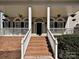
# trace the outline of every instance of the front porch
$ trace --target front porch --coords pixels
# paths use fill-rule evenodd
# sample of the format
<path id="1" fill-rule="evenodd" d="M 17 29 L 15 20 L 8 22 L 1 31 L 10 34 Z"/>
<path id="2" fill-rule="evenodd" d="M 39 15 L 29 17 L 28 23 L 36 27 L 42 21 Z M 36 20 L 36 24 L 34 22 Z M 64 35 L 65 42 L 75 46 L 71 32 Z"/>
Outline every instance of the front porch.
<path id="1" fill-rule="evenodd" d="M 45 27 L 45 23 L 41 21 L 42 22 L 38 21 L 35 23 L 34 22 L 35 27 L 34 28 L 32 24 L 33 24 L 32 21 L 32 9 L 30 6 L 28 9 L 28 24 L 27 28 L 23 28 L 18 28 L 21 24 L 23 25 L 23 22 L 19 22 L 19 26 L 17 21 L 16 23 L 15 21 L 14 26 L 15 24 L 14 28 L 3 28 L 6 27 L 6 26 L 1 25 L 1 31 L 0 29 L 1 34 L 0 35 L 2 36 L 6 35 L 8 36 L 12 35 L 10 36 L 16 35 L 14 36 L 19 35 L 17 36 L 22 35 L 24 35 L 23 39 L 22 37 L 21 40 L 22 38 L 21 43 L 21 48 L 20 46 L 21 50 L 21 53 L 20 51 L 21 55 L 21 59 L 26 59 L 25 56 L 27 52 L 29 53 L 28 54 L 32 56 L 33 55 L 34 55 L 34 53 L 36 52 L 37 55 L 38 49 L 37 51 L 35 50 L 35 52 L 34 51 L 31 50 L 31 52 L 29 52 L 28 49 L 30 43 L 32 39 L 31 40 L 32 36 L 32 33 L 33 29 L 32 31 L 33 27 L 35 30 L 34 29 L 36 36 L 38 34 L 39 35 L 43 34 L 43 31 L 46 30 L 45 34 L 48 39 L 46 40 L 48 40 L 51 47 L 50 47 L 52 51 L 53 56 L 53 58 L 52 55 L 48 54 L 48 55 L 46 53 L 45 56 L 50 56 L 49 55 L 52 57 L 51 59 L 55 58 L 53 59 L 58 59 L 58 42 L 56 37 L 54 37 L 54 33 L 57 34 L 73 34 L 74 33 L 74 29 L 72 28 L 52 28 L 51 30 L 50 26 L 50 22 L 51 24 L 50 19 L 50 7 L 47 7 L 47 18 L 46 25 Z M 35 49 L 36 49 L 36 47 L 37 43 L 39 46 L 39 48 L 41 44 L 39 43 L 39 45 L 37 42 L 39 42 L 38 40 L 42 40 L 39 38 L 42 36 L 38 36 L 38 37 L 34 39 L 37 41 L 31 45 L 32 46 L 34 44 L 35 48 L 33 47 Z M 40 57 L 38 56 L 41 55 L 43 54 L 40 54 L 45 52 L 40 52 L 39 55 L 34 58 Z M 42 44 L 47 44 L 48 43 L 44 43 L 44 41 Z M 46 48 L 47 53 L 49 52 Z M 27 25 L 24 25 L 24 26 L 25 27 Z M 42 41 L 44 39 L 43 37 Z M 43 46 L 47 47 L 45 45 Z M 1 23 L 2 25 L 2 20 Z M 59 27 L 61 27 L 60 25 Z M 17 28 L 15 28 L 16 26 Z M 33 54 L 32 51 L 33 52 L 34 52 Z M 30 57 L 29 55 L 28 57 Z M 43 55 L 42 57 L 44 57 Z M 27 23 L 24 23 L 25 24 Z"/>

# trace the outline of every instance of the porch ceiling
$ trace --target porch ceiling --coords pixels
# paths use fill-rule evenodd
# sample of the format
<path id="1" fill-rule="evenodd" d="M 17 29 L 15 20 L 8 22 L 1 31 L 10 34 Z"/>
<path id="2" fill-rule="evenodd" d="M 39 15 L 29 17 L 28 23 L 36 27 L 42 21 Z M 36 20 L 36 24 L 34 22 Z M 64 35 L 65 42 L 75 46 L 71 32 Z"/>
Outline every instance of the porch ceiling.
<path id="1" fill-rule="evenodd" d="M 0 2 L 26 2 L 24 1 L 28 2 L 32 2 L 30 1 L 35 2 L 39 1 L 42 2 L 49 2 L 47 1 L 52 2 L 79 2 L 79 0 L 0 0 Z"/>
<path id="2" fill-rule="evenodd" d="M 51 4 L 55 2 L 56 3 L 60 3 L 61 5 L 62 1 L 64 3 L 79 3 L 79 0 L 0 0 L 0 4 L 30 4 L 28 3 L 35 4 L 41 4 L 39 3 L 45 4 L 43 3 L 47 4 L 50 3 Z"/>

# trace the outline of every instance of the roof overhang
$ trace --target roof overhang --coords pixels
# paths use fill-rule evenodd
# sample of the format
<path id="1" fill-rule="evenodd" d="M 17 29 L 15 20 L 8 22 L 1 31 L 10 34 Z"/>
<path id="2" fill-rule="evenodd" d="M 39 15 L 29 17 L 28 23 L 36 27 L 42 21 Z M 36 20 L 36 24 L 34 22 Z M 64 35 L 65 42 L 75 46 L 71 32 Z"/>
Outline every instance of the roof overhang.
<path id="1" fill-rule="evenodd" d="M 63 3 L 70 3 L 68 4 L 72 3 L 76 3 L 77 4 L 78 3 L 79 5 L 79 0 L 0 0 L 0 5 L 3 4 L 49 4 L 60 3 L 60 4 Z"/>

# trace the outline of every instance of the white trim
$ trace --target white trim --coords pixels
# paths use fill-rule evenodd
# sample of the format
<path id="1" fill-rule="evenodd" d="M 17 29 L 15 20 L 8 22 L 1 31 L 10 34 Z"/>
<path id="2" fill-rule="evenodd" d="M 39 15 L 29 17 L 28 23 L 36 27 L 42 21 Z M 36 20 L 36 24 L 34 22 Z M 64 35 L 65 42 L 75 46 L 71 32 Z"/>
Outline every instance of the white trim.
<path id="1" fill-rule="evenodd" d="M 29 25 L 29 31 L 31 29 L 32 25 L 31 26 L 32 20 L 32 8 L 30 7 L 28 7 L 28 13 Z"/>
<path id="2" fill-rule="evenodd" d="M 0 13 L 0 28 L 3 28 L 3 20 L 1 20 L 6 18 L 2 15 L 5 13 L 1 12 Z"/>
<path id="3" fill-rule="evenodd" d="M 19 17 L 17 17 L 12 20 L 14 21 L 18 21 L 15 19 L 19 19 L 19 21 L 21 21 L 23 20 Z"/>
<path id="4" fill-rule="evenodd" d="M 24 35 L 0 35 L 1 36 L 26 36 Z"/>
<path id="5" fill-rule="evenodd" d="M 43 24 L 45 22 L 33 22 L 36 23 L 42 23 Z"/>
<path id="6" fill-rule="evenodd" d="M 57 20 L 55 18 L 50 16 L 50 19 L 53 19 L 53 21 L 51 20 L 49 21 L 55 22 Z"/>
<path id="7" fill-rule="evenodd" d="M 26 18 L 28 23 L 28 18 L 26 16 L 25 19 L 24 17 L 22 21 L 27 21 L 25 20 Z"/>
<path id="8" fill-rule="evenodd" d="M 47 29 L 50 29 L 50 7 L 47 7 Z"/>

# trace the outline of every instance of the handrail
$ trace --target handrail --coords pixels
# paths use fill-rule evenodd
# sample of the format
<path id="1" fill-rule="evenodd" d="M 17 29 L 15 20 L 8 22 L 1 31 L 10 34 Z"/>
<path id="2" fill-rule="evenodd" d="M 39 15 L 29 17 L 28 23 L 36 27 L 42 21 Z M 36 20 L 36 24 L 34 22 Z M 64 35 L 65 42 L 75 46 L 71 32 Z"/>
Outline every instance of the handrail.
<path id="1" fill-rule="evenodd" d="M 28 31 L 25 36 L 21 41 L 21 59 L 24 59 L 24 56 L 28 46 L 31 36 L 31 30 L 28 30 Z"/>
<path id="2" fill-rule="evenodd" d="M 53 34 L 52 34 L 50 30 L 48 30 L 47 33 L 50 44 L 52 48 L 52 50 L 54 54 L 55 59 L 58 59 L 58 43 L 57 38 L 55 38 Z"/>

